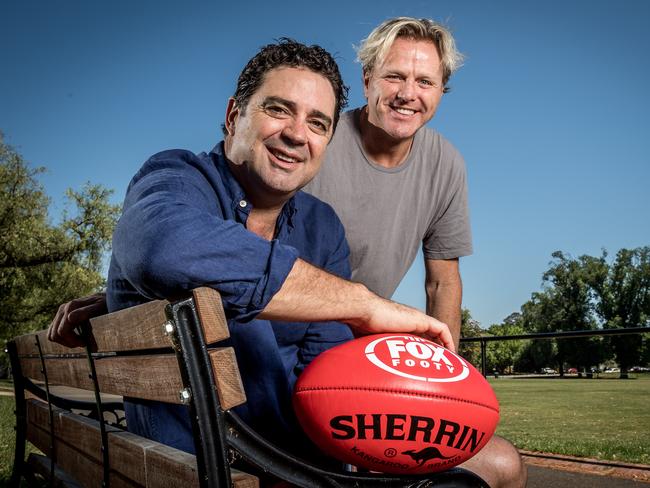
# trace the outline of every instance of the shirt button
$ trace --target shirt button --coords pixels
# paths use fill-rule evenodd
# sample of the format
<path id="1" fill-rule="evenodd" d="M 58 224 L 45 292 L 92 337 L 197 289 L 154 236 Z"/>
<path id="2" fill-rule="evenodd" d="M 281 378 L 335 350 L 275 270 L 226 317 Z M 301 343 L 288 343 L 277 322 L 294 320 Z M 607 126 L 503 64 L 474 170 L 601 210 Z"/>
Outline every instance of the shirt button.
<path id="1" fill-rule="evenodd" d="M 243 208 L 244 208 L 248 205 L 247 204 L 246 200 L 240 200 L 239 202 L 239 206 Z"/>

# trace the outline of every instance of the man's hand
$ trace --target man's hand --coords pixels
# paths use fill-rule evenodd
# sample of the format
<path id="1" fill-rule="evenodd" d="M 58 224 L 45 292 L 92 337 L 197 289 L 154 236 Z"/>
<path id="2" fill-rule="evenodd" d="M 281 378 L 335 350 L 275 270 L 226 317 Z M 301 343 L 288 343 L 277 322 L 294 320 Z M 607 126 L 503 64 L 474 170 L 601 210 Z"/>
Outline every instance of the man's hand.
<path id="1" fill-rule="evenodd" d="M 73 300 L 60 306 L 55 317 L 50 325 L 48 329 L 48 339 L 68 347 L 83 347 L 84 344 L 76 332 L 75 329 L 89 320 L 94 317 L 107 313 L 106 298 L 105 293 L 99 293 L 93 295 Z"/>
<path id="2" fill-rule="evenodd" d="M 359 319 L 342 320 L 349 324 L 356 334 L 361 335 L 383 333 L 408 333 L 424 337 L 440 344 L 455 353 L 456 349 L 452 336 L 447 325 L 432 317 L 414 308 L 404 305 L 374 295 L 369 301 L 369 314 Z"/>

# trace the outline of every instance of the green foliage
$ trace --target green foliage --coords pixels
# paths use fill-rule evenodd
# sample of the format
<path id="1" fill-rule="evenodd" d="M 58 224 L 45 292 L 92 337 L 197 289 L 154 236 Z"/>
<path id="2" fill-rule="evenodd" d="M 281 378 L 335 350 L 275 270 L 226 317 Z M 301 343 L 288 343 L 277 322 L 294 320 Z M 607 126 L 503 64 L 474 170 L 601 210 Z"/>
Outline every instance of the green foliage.
<path id="1" fill-rule="evenodd" d="M 45 168 L 30 168 L 18 153 L 5 142 L 0 132 L 0 306 L 3 311 L 0 321 L 0 341 L 4 342 L 10 338 L 22 333 L 43 328 L 50 322 L 60 304 L 76 297 L 87 294 L 102 287 L 104 283 L 101 275 L 103 258 L 109 246 L 113 228 L 119 213 L 119 206 L 110 205 L 108 198 L 112 192 L 99 185 L 88 184 L 79 192 L 68 190 L 66 209 L 60 223 L 52 224 L 48 215 L 49 200 L 37 178 Z"/>
<path id="2" fill-rule="evenodd" d="M 593 313 L 593 304 L 594 292 L 589 283 L 589 278 L 592 273 L 591 265 L 592 259 L 586 256 L 576 259 L 565 256 L 562 252 L 557 251 L 552 254 L 553 259 L 549 270 L 544 273 L 543 278 L 548 301 L 547 306 L 552 308 L 548 325 L 551 331 L 589 330 L 599 328 Z M 564 363 L 575 365 L 581 370 L 588 370 L 600 361 L 600 347 L 601 341 L 598 337 L 588 339 L 564 339 L 556 341 L 556 361 L 562 373 Z"/>
<path id="3" fill-rule="evenodd" d="M 594 271 L 590 277 L 590 283 L 594 290 L 597 297 L 596 310 L 605 328 L 635 327 L 646 326 L 650 323 L 650 247 L 646 246 L 632 250 L 622 249 L 618 252 L 613 263 L 608 267 L 606 260 L 606 252 L 598 259 L 592 258 Z M 628 368 L 642 362 L 642 336 L 638 335 L 630 336 L 613 336 L 608 340 L 621 370 L 621 377 L 626 377 Z"/>
<path id="4" fill-rule="evenodd" d="M 621 249 L 612 263 L 608 263 L 606 251 L 598 257 L 584 255 L 578 258 L 572 258 L 559 251 L 552 254 L 553 259 L 543 277 L 543 288 L 541 292 L 535 292 L 521 308 L 520 324 L 526 332 L 545 332 L 647 326 L 650 321 L 650 246 L 631 250 Z M 517 367 L 519 371 L 536 371 L 545 366 L 558 366 L 561 372 L 564 364 L 578 367 L 583 372 L 611 358 L 615 358 L 621 369 L 621 376 L 625 377 L 630 366 L 648 363 L 641 335 L 627 336 L 613 336 L 605 340 L 601 338 L 563 339 L 555 341 L 532 341 L 520 355 Z"/>
<path id="5" fill-rule="evenodd" d="M 491 341 L 487 346 L 487 362 L 489 371 L 496 370 L 502 373 L 513 373 L 515 364 L 523 352 L 525 341 L 520 340 Z M 525 331 L 518 321 L 511 315 L 504 323 L 491 325 L 488 329 L 489 334 L 493 336 L 523 335 Z"/>
<path id="6" fill-rule="evenodd" d="M 470 337 L 479 337 L 484 334 L 479 322 L 473 319 L 469 310 L 467 309 L 462 309 L 461 318 L 461 337 L 467 338 Z M 480 369 L 481 361 L 481 352 L 480 343 L 476 342 L 461 342 L 458 353 L 473 365 Z"/>

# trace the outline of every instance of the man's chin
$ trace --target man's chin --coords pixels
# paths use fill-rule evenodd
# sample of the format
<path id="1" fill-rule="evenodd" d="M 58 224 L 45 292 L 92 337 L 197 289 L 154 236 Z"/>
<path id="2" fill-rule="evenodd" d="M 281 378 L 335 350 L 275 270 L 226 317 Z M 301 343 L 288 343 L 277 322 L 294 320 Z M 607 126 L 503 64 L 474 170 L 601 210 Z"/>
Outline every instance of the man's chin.
<path id="1" fill-rule="evenodd" d="M 384 123 L 382 129 L 391 139 L 398 140 L 411 139 L 414 135 L 423 125 L 421 118 L 419 118 L 412 120 L 396 120 L 392 119 L 383 121 Z"/>
<path id="2" fill-rule="evenodd" d="M 421 126 L 408 124 L 408 126 L 395 126 L 384 128 L 384 130 L 389 137 L 394 140 L 399 141 L 410 139 L 414 136 L 417 131 Z"/>

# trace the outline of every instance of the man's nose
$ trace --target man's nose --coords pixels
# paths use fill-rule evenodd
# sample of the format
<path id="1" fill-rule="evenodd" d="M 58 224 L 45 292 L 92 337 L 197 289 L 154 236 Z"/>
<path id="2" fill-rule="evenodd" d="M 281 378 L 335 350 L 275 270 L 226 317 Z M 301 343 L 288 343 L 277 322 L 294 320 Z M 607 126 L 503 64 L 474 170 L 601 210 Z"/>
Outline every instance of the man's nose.
<path id="1" fill-rule="evenodd" d="M 282 133 L 285 138 L 289 140 L 292 144 L 297 145 L 301 145 L 307 143 L 307 132 L 306 121 L 298 119 L 291 119 L 287 124 L 284 129 Z"/>
<path id="2" fill-rule="evenodd" d="M 399 90 L 397 94 L 398 98 L 409 101 L 415 99 L 416 88 L 416 84 L 415 80 L 411 80 L 407 79 L 402 82 Z"/>

